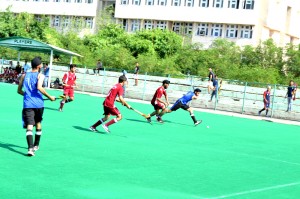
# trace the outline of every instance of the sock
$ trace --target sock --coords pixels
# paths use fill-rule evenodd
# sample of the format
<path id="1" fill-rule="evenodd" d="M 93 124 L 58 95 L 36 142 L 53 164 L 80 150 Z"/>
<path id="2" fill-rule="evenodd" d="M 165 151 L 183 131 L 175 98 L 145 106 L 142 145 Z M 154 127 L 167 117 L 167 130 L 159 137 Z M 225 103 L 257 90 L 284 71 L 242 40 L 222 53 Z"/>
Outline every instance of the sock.
<path id="1" fill-rule="evenodd" d="M 68 103 L 74 101 L 71 99 L 67 99 L 65 103 Z"/>
<path id="2" fill-rule="evenodd" d="M 94 128 L 95 128 L 104 122 L 103 121 L 101 118 L 100 120 L 99 120 L 93 125 L 91 126 Z"/>
<path id="3" fill-rule="evenodd" d="M 39 146 L 40 138 L 41 138 L 42 130 L 40 129 L 36 129 L 35 139 L 34 144 L 34 146 Z"/>
<path id="4" fill-rule="evenodd" d="M 266 111 L 266 117 L 268 114 L 268 108 Z"/>
<path id="5" fill-rule="evenodd" d="M 194 115 L 195 114 L 191 114 L 191 117 L 194 123 L 198 122 L 197 121 Z"/>
<path id="6" fill-rule="evenodd" d="M 33 135 L 31 130 L 27 130 L 26 133 L 26 137 L 28 146 L 28 150 L 30 148 L 33 148 Z"/>
<path id="7" fill-rule="evenodd" d="M 65 103 L 65 101 L 63 99 L 60 103 L 60 109 L 62 109 Z"/>
<path id="8" fill-rule="evenodd" d="M 105 124 L 107 127 L 119 121 L 115 118 L 109 121 L 109 122 Z"/>
<path id="9" fill-rule="evenodd" d="M 260 113 L 266 109 L 264 108 L 260 110 L 259 113 Z"/>

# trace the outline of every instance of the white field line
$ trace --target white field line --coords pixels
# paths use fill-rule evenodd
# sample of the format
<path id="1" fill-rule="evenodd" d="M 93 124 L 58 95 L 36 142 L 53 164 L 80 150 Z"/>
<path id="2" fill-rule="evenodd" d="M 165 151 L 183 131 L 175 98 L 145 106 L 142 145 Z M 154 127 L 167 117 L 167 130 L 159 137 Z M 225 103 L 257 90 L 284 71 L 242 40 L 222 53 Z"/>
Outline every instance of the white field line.
<path id="1" fill-rule="evenodd" d="M 220 199 L 233 197 L 237 196 L 246 195 L 253 193 L 255 193 L 267 191 L 272 190 L 279 189 L 287 187 L 295 186 L 300 185 L 300 182 L 296 182 L 292 183 L 280 185 L 277 185 L 269 187 L 268 187 L 257 189 L 250 190 L 241 192 L 233 193 L 225 195 L 218 196 L 209 198 L 206 199 Z"/>

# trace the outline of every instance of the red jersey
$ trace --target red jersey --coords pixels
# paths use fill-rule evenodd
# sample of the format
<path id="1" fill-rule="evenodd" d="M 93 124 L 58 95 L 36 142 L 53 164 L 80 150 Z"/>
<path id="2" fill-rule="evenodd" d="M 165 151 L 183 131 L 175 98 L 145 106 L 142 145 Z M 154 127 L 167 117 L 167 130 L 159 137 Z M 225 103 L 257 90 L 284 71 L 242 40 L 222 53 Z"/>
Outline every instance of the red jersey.
<path id="1" fill-rule="evenodd" d="M 121 84 L 119 82 L 118 84 L 114 85 L 109 92 L 104 102 L 103 103 L 104 106 L 113 108 L 115 107 L 114 103 L 115 101 L 117 96 L 122 96 L 123 94 L 123 88 Z"/>
<path id="2" fill-rule="evenodd" d="M 158 88 L 155 93 L 151 101 L 152 104 L 155 104 L 157 99 L 157 98 L 161 98 L 163 94 L 164 96 L 168 95 L 166 93 L 166 91 L 163 86 L 162 86 Z"/>
<path id="3" fill-rule="evenodd" d="M 65 73 L 62 80 L 64 84 L 68 85 L 69 86 L 64 86 L 64 88 L 72 88 L 72 86 L 74 86 L 76 80 L 76 76 L 75 73 L 73 73 L 69 71 L 70 72 Z"/>

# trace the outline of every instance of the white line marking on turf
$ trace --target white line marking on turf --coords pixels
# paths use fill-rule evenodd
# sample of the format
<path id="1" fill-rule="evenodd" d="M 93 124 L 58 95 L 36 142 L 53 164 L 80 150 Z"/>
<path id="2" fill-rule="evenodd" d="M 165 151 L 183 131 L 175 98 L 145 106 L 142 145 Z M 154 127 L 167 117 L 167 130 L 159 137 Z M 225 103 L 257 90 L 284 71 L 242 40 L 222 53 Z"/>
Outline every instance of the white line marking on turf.
<path id="1" fill-rule="evenodd" d="M 280 185 L 279 185 L 268 187 L 257 189 L 255 189 L 247 191 L 239 192 L 225 195 L 213 197 L 211 198 L 206 198 L 209 199 L 217 199 L 228 198 L 236 196 L 251 194 L 252 193 L 263 192 L 265 191 L 278 189 L 288 187 L 300 185 L 300 182 L 295 182 L 293 183 L 286 184 Z"/>

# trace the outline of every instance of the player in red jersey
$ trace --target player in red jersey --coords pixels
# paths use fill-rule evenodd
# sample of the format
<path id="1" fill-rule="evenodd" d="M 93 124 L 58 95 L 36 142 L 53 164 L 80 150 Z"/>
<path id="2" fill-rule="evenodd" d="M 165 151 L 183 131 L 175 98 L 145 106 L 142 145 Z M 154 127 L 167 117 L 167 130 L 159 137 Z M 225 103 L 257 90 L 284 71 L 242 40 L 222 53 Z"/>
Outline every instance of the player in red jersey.
<path id="1" fill-rule="evenodd" d="M 76 85 L 76 73 L 75 75 L 76 65 L 74 64 L 70 64 L 70 71 L 64 74 L 62 81 L 63 81 L 64 91 L 62 92 L 64 92 L 62 96 L 63 98 L 61 102 L 60 103 L 59 111 L 62 111 L 65 103 L 72 102 L 74 99 L 74 88 Z"/>
<path id="2" fill-rule="evenodd" d="M 99 120 L 93 125 L 90 128 L 91 131 L 97 131 L 96 127 L 102 124 L 103 129 L 108 133 L 110 133 L 108 126 L 109 126 L 121 120 L 122 116 L 120 112 L 117 107 L 113 104 L 117 101 L 121 103 L 129 109 L 132 107 L 126 102 L 122 96 L 123 96 L 123 87 L 127 80 L 127 78 L 123 75 L 119 77 L 119 83 L 115 85 L 112 87 L 103 103 L 104 114 L 104 118 L 103 118 Z M 112 115 L 116 116 L 116 117 L 105 124 L 103 123 L 109 119 L 110 115 Z M 116 99 L 118 95 L 118 99 L 116 100 Z"/>
<path id="3" fill-rule="evenodd" d="M 151 117 L 155 115 L 157 116 L 157 121 L 161 123 L 163 123 L 163 121 L 161 118 L 162 116 L 167 110 L 168 105 L 170 104 L 168 98 L 166 91 L 170 83 L 170 81 L 169 80 L 165 80 L 162 82 L 162 86 L 157 89 L 151 101 L 152 106 L 153 106 L 155 111 L 151 113 L 149 117 L 147 119 L 148 122 L 151 122 Z M 166 101 L 166 102 L 161 99 L 161 98 L 164 94 Z"/>

